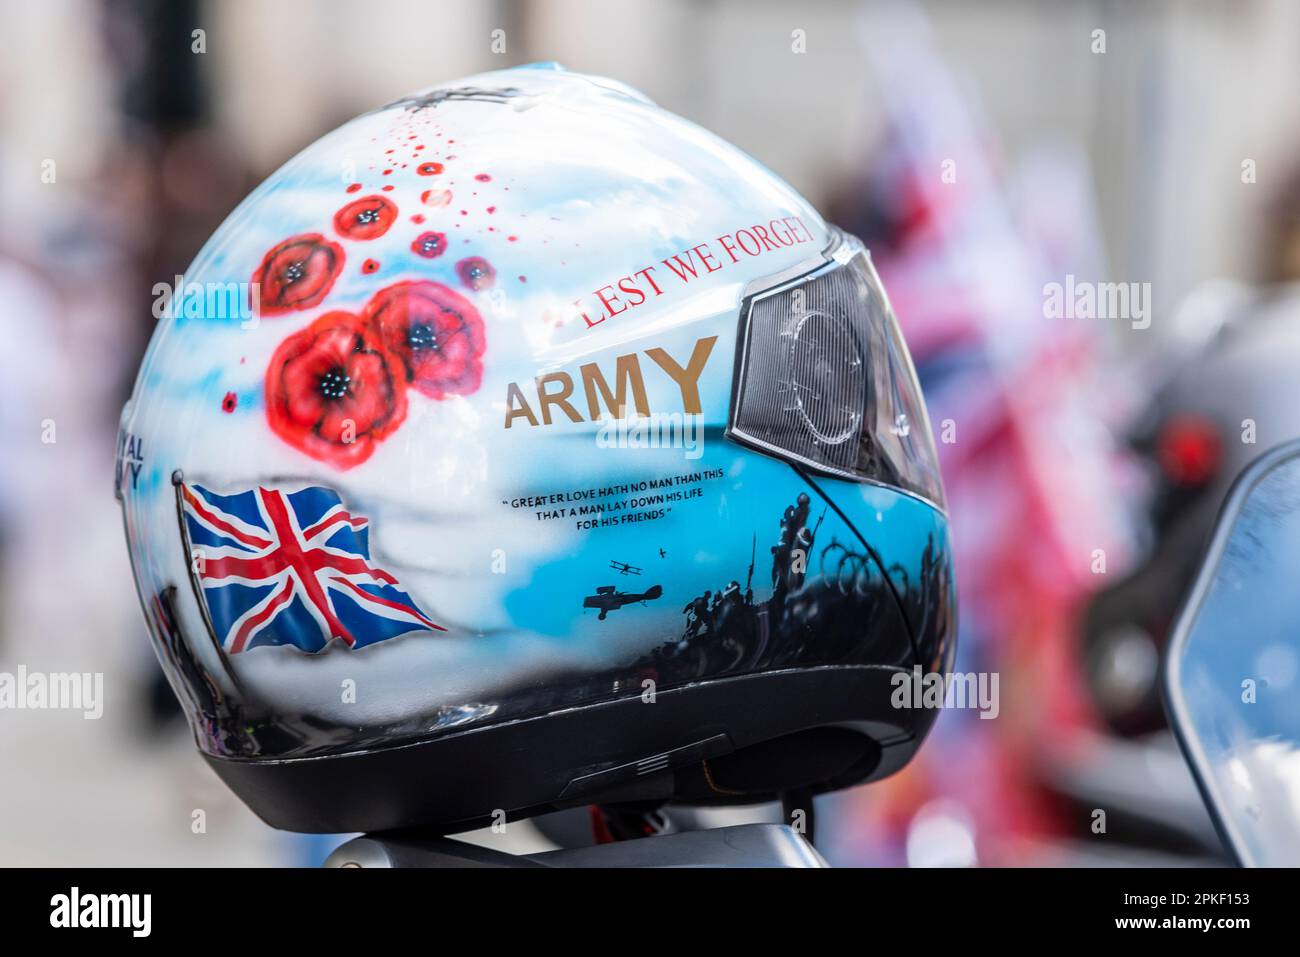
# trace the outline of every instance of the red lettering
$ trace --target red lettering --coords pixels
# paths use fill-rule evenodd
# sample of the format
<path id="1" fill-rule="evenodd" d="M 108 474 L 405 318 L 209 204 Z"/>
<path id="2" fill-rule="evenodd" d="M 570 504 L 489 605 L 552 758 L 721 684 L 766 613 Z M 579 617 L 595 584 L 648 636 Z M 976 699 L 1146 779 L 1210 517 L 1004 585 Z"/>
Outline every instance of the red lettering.
<path id="1" fill-rule="evenodd" d="M 709 273 L 721 268 L 721 264 L 716 262 L 715 258 L 707 244 L 700 244 L 693 248 L 701 262 Z M 717 264 L 710 265 L 711 261 Z"/>
<path id="2" fill-rule="evenodd" d="M 764 247 L 774 251 L 779 251 L 779 247 L 769 238 L 767 231 L 763 226 L 755 224 L 752 228 L 754 234 L 758 236 Z"/>
<path id="3" fill-rule="evenodd" d="M 773 220 L 769 222 L 768 227 L 777 242 L 784 246 L 792 245 L 795 241 L 788 227 L 780 220 Z"/>
<path id="4" fill-rule="evenodd" d="M 629 308 L 637 306 L 645 302 L 647 297 L 632 281 L 632 277 L 628 276 L 622 278 L 618 283 L 618 289 L 630 297 L 635 295 L 640 298 L 628 303 Z"/>
<path id="5" fill-rule="evenodd" d="M 739 263 L 741 251 L 748 257 L 759 257 L 765 252 L 780 252 L 782 248 L 816 241 L 813 232 L 800 216 L 792 215 L 773 219 L 717 237 L 712 241 L 688 247 L 655 265 L 648 265 L 599 288 L 591 294 L 600 305 L 600 313 L 593 319 L 583 305 L 584 299 L 573 300 L 574 311 L 591 328 L 606 320 L 644 304 L 653 296 L 661 296 L 666 291 L 654 275 L 659 264 L 667 267 L 683 285 L 722 269 L 726 264 L 717 251 L 718 247 L 728 256 L 733 264 Z"/>
<path id="6" fill-rule="evenodd" d="M 663 264 L 672 270 L 682 282 L 689 282 L 686 273 L 689 272 L 691 278 L 698 278 L 698 274 L 696 269 L 691 262 L 691 251 L 687 250 L 687 261 L 683 263 L 679 254 L 675 254 L 670 261 L 669 259 L 662 260 Z"/>
<path id="7" fill-rule="evenodd" d="M 739 229 L 735 234 L 736 241 L 740 248 L 748 255 L 752 257 L 757 255 L 763 250 L 751 232 L 747 229 Z M 742 237 L 746 235 L 755 247 L 751 252 Z"/>
<path id="8" fill-rule="evenodd" d="M 581 300 L 576 298 L 573 302 L 574 308 L 587 324 L 589 328 L 606 320 L 604 316 L 594 321 L 590 319 L 586 311 L 581 306 Z"/>
<path id="9" fill-rule="evenodd" d="M 643 277 L 650 285 L 654 290 L 656 296 L 662 295 L 663 291 L 655 281 L 651 275 L 655 266 L 649 266 L 633 274 L 635 276 Z"/>
<path id="10" fill-rule="evenodd" d="M 606 290 L 613 290 L 613 285 L 606 285 L 597 290 L 595 294 L 605 309 L 608 317 L 612 317 L 622 312 L 627 310 L 628 306 L 624 303 L 622 309 L 613 309 L 613 303 L 622 303 L 617 295 L 612 295 L 608 300 L 604 294 Z"/>

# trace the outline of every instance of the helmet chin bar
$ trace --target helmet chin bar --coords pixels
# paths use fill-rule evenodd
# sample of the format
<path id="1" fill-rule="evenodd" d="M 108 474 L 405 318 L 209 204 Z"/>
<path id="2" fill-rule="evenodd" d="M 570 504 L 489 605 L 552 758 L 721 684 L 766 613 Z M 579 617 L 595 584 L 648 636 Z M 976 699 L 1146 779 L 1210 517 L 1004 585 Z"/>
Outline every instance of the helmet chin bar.
<path id="1" fill-rule="evenodd" d="M 493 823 L 586 804 L 660 800 L 727 805 L 769 800 L 801 782 L 809 795 L 884 777 L 902 767 L 935 718 L 934 709 L 896 709 L 889 703 L 898 674 L 909 674 L 905 666 L 831 666 L 737 676 L 659 692 L 655 722 L 647 722 L 639 699 L 620 699 L 528 719 L 444 734 L 431 741 L 367 752 L 280 761 L 252 761 L 205 756 L 212 768 L 270 825 L 314 834 L 418 828 L 429 833 L 455 834 Z M 490 781 L 497 808 L 481 806 L 482 781 Z M 755 707 L 756 702 L 780 702 L 780 707 Z"/>

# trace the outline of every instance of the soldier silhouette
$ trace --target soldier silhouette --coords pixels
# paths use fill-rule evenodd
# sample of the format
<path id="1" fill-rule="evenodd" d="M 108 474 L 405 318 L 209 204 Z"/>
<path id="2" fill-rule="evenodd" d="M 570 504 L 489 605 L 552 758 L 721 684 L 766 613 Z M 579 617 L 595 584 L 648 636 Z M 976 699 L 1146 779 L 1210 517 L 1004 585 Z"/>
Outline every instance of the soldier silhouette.
<path id="1" fill-rule="evenodd" d="M 690 639 L 697 637 L 702 627 L 711 632 L 712 628 L 712 614 L 708 603 L 713 592 L 706 590 L 703 595 L 694 599 L 683 608 L 683 613 L 687 615 L 687 626 L 684 637 Z"/>
<path id="2" fill-rule="evenodd" d="M 795 514 L 794 506 L 787 506 L 780 522 L 780 532 L 777 543 L 769 549 L 773 555 L 772 583 L 774 590 L 778 589 L 784 582 L 788 562 L 789 548 L 793 533 L 792 526 L 792 520 Z"/>
<path id="3" fill-rule="evenodd" d="M 788 592 L 799 589 L 803 585 L 807 563 L 821 520 L 810 530 L 807 524 L 811 502 L 808 493 L 799 493 L 795 504 L 786 508 L 781 523 L 781 532 L 778 542 L 771 550 L 773 554 L 773 588 L 772 605 L 777 616 Z"/>

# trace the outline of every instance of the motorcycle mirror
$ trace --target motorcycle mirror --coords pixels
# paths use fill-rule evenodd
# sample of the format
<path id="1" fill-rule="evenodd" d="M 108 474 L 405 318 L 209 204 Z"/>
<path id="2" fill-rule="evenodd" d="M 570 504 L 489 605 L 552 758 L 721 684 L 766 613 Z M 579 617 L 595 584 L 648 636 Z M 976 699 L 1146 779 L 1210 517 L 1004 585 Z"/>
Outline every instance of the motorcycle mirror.
<path id="1" fill-rule="evenodd" d="M 1179 615 L 1165 661 L 1165 703 L 1176 735 L 1224 841 L 1243 866 L 1295 866 L 1300 863 L 1300 442 L 1291 442 L 1260 457 L 1242 473 L 1226 499 L 1198 578 Z"/>

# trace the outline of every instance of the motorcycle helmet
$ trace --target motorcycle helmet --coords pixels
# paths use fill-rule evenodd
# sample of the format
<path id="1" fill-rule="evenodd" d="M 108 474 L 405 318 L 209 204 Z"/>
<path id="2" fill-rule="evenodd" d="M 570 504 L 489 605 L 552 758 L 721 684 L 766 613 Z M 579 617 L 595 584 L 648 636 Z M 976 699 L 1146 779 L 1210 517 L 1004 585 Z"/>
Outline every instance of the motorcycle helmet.
<path id="1" fill-rule="evenodd" d="M 280 829 L 330 833 L 420 826 L 448 832 L 578 804 L 668 800 L 706 804 L 762 800 L 795 788 L 811 794 L 885 776 L 907 762 L 935 717 L 910 689 L 950 663 L 956 626 L 944 499 L 929 426 L 910 360 L 867 252 L 754 159 L 621 84 L 544 65 L 486 73 L 399 99 L 326 135 L 269 178 L 228 217 L 169 295 L 121 423 L 116 478 L 133 570 L 155 647 L 207 761 L 258 815 Z"/>

